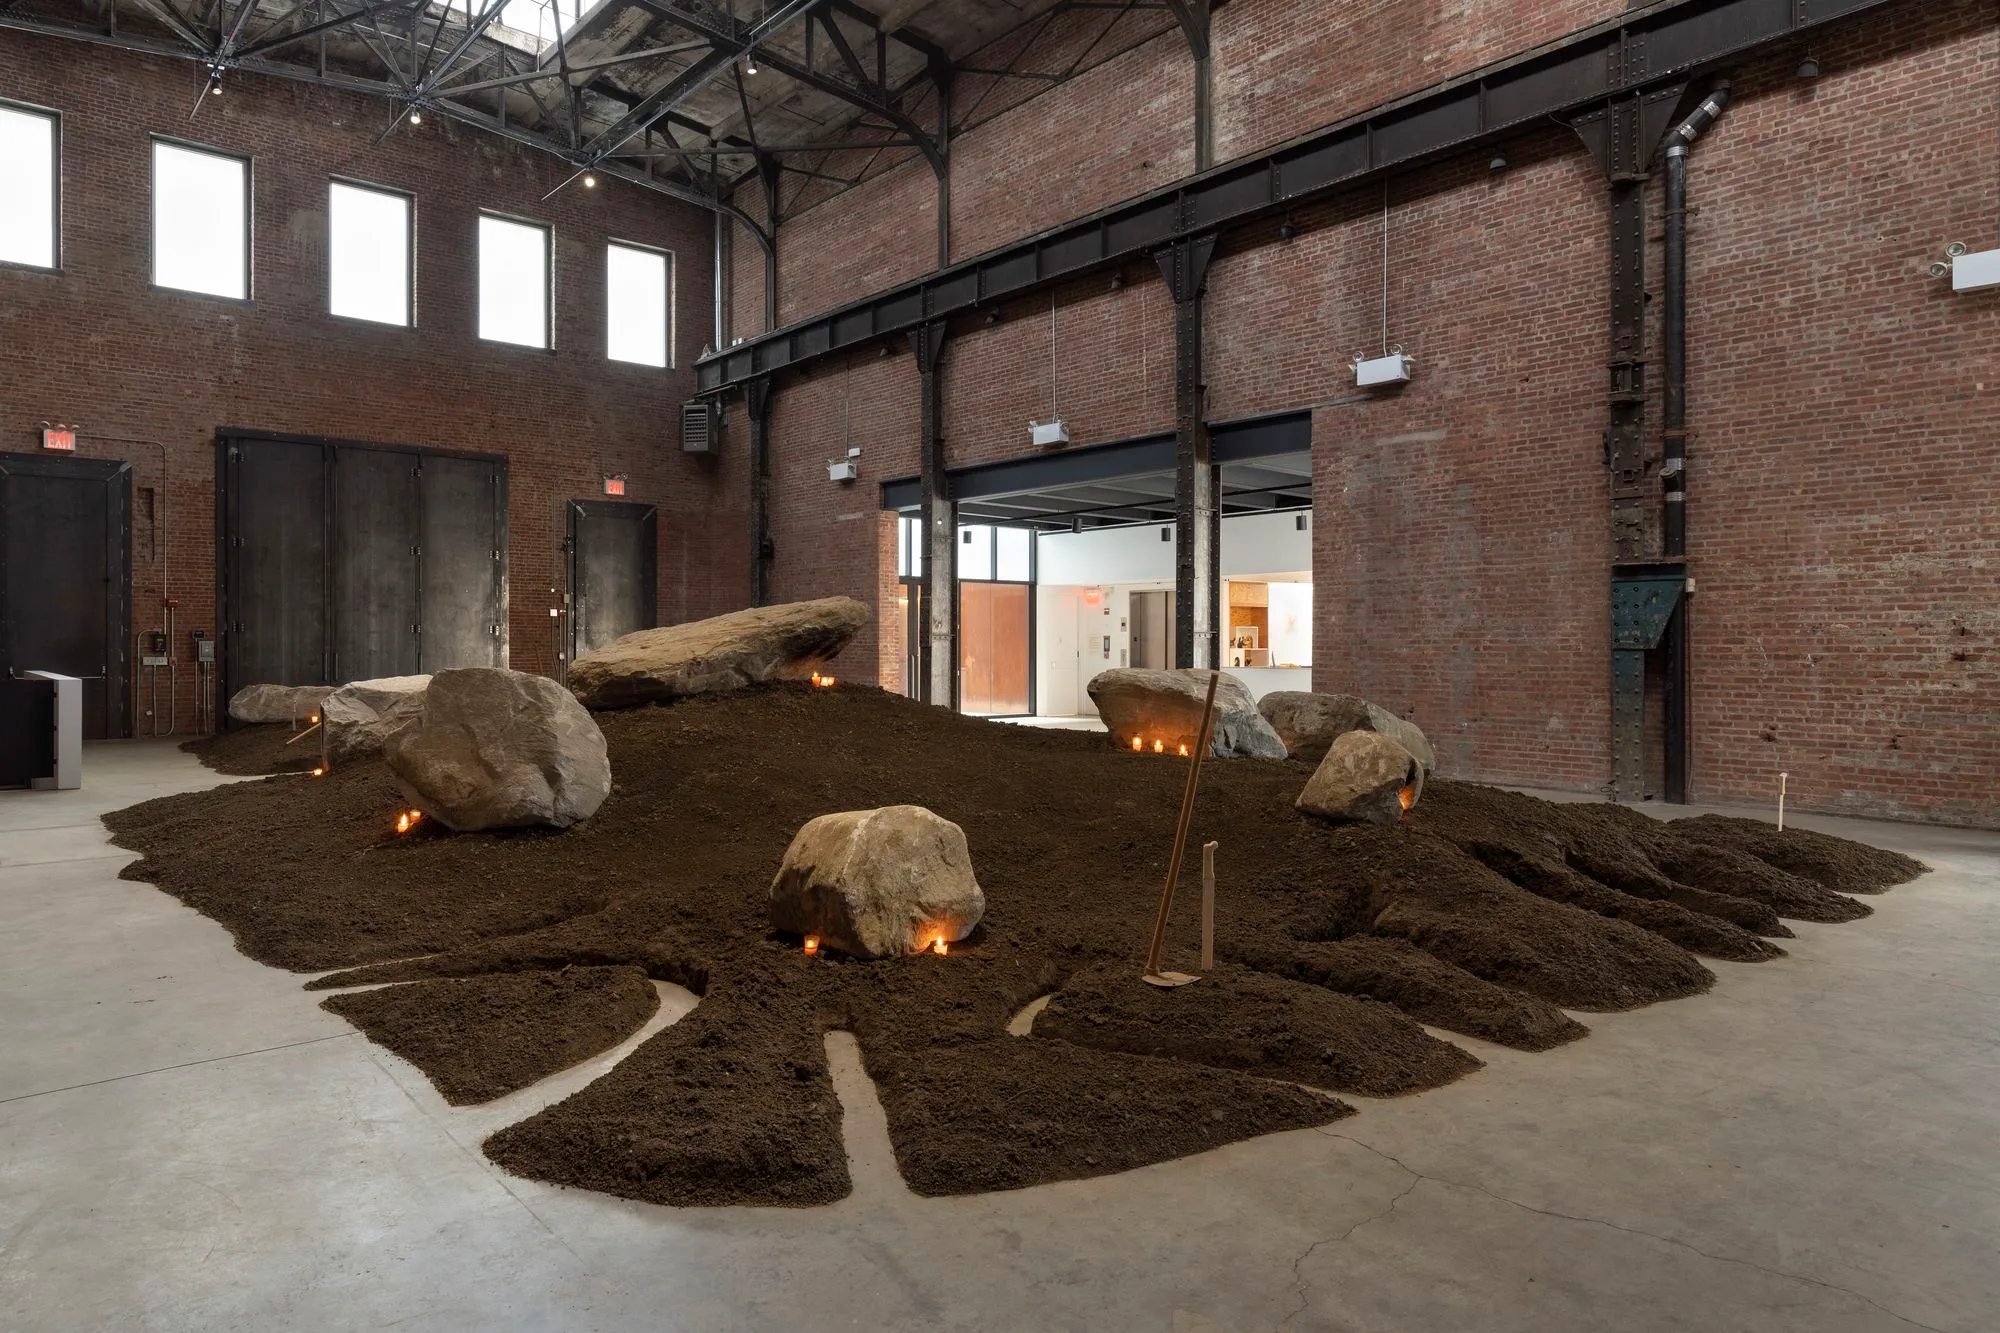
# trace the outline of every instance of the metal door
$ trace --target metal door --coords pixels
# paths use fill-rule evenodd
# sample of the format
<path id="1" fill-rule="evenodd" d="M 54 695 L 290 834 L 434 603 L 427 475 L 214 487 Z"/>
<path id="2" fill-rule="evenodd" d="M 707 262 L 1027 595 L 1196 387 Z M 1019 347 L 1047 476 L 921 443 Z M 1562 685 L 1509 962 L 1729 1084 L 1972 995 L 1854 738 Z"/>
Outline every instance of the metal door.
<path id="1" fill-rule="evenodd" d="M 570 661 L 629 633 L 657 625 L 657 519 L 655 507 L 638 503 L 599 501 L 572 501 L 569 506 Z"/>
<path id="2" fill-rule="evenodd" d="M 332 474 L 333 544 L 332 578 L 333 682 L 414 674 L 423 669 L 420 637 L 423 618 L 420 507 L 421 458 L 416 452 L 335 446 L 327 451 Z"/>
<path id="3" fill-rule="evenodd" d="M 420 646 L 425 672 L 451 667 L 506 666 L 508 646 L 505 608 L 507 601 L 504 561 L 507 496 L 505 470 L 491 460 L 427 454 L 422 462 L 422 632 Z"/>
<path id="4" fill-rule="evenodd" d="M 128 462 L 0 453 L 0 677 L 12 678 L 31 670 L 54 671 L 84 679 L 84 734 L 92 740 L 129 735 L 129 707 L 131 474 Z"/>
<path id="5" fill-rule="evenodd" d="M 1175 629 L 1174 594 L 1170 591 L 1133 592 L 1129 598 L 1130 664 L 1133 668 L 1164 670 L 1174 667 Z"/>

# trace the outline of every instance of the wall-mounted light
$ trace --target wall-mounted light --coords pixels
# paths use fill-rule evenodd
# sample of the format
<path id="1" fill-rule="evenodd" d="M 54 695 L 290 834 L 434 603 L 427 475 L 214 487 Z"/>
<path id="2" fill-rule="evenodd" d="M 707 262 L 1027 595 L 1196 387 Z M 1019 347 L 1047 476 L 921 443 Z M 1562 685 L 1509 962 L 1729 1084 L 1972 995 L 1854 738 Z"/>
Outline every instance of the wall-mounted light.
<path id="1" fill-rule="evenodd" d="M 1815 58 L 1809 54 L 1800 61 L 1795 70 L 1795 77 L 1801 80 L 1813 80 L 1819 78 L 1820 70 Z"/>
<path id="2" fill-rule="evenodd" d="M 1488 161 L 1489 172 L 1497 174 L 1506 170 L 1510 164 L 1503 154 L 1496 154 Z"/>
<path id="3" fill-rule="evenodd" d="M 1296 234 L 1293 226 L 1291 222 L 1287 221 L 1280 225 L 1278 229 L 1278 235 L 1281 240 L 1289 240 Z"/>

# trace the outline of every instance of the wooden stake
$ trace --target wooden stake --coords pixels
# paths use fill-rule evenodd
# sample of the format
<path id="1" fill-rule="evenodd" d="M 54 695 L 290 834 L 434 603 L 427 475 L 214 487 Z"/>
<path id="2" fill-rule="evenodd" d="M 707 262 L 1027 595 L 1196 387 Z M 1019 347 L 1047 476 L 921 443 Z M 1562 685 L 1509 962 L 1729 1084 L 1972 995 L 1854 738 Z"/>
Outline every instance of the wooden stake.
<path id="1" fill-rule="evenodd" d="M 1164 977 L 1159 971 L 1159 962 L 1178 876 L 1184 857 L 1185 846 L 1190 827 L 1201 765 L 1209 745 L 1215 698 L 1221 672 L 1211 672 L 1195 749 L 1193 753 L 1165 883 L 1145 966 L 1145 977 L 1148 981 L 1160 976 L 1165 984 L 1185 984 L 1185 980 Z"/>
<path id="2" fill-rule="evenodd" d="M 285 744 L 289 746 L 297 742 L 314 731 L 319 729 L 320 724 L 315 722 L 304 730 L 290 738 Z"/>
<path id="3" fill-rule="evenodd" d="M 1784 810 L 1788 777 L 1788 773 L 1780 771 L 1780 788 L 1777 811 L 1777 831 L 1782 832 L 1784 825 Z"/>
<path id="4" fill-rule="evenodd" d="M 1214 956 L 1214 935 L 1216 887 L 1215 854 L 1220 844 L 1211 840 L 1203 846 L 1203 881 L 1201 966 L 1204 972 L 1212 971 L 1215 965 Z"/>

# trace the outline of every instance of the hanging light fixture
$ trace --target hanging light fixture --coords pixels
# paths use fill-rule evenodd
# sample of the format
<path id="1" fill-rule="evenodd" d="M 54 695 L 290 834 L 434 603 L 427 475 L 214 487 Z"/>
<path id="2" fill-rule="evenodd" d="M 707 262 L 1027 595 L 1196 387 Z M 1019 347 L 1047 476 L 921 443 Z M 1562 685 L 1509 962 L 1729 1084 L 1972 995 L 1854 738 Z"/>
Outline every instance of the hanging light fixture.
<path id="1" fill-rule="evenodd" d="M 594 174 L 586 172 L 582 178 L 582 183 L 585 189 L 594 189 L 597 185 L 597 179 Z"/>
<path id="2" fill-rule="evenodd" d="M 411 126 L 421 126 L 422 122 L 422 113 L 413 107 L 408 116 L 408 121 Z"/>
<path id="3" fill-rule="evenodd" d="M 754 76 L 758 73 L 758 69 L 755 59 L 754 48 L 746 54 L 746 59 L 745 70 L 746 74 Z"/>

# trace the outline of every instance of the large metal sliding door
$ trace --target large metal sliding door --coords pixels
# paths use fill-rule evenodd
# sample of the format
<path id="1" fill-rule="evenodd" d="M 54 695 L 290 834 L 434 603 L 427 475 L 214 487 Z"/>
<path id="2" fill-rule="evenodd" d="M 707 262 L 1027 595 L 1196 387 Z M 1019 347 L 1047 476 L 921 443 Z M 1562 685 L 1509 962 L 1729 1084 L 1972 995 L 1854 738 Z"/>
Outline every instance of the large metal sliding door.
<path id="1" fill-rule="evenodd" d="M 84 735 L 95 740 L 130 735 L 129 701 L 131 472 L 128 462 L 0 453 L 0 679 L 37 669 L 82 677 Z"/>
<path id="2" fill-rule="evenodd" d="M 657 517 L 654 505 L 603 501 L 571 501 L 568 525 L 571 661 L 622 636 L 657 624 Z"/>
<path id="3" fill-rule="evenodd" d="M 506 662 L 505 459 L 261 433 L 218 431 L 219 621 L 223 627 L 223 687 L 226 693 L 252 683 L 329 683 Z"/>

